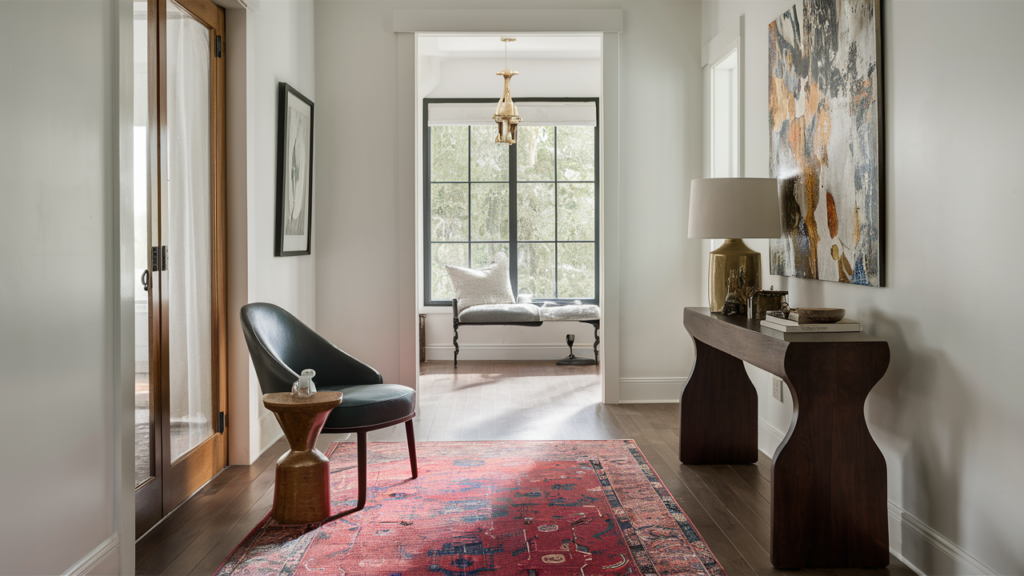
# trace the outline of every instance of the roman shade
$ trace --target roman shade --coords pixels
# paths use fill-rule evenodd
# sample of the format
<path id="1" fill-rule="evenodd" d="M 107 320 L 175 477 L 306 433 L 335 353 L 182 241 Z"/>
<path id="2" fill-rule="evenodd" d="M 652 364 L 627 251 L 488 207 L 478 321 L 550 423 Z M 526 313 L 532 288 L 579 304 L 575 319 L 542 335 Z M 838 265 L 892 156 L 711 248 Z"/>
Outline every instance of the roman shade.
<path id="1" fill-rule="evenodd" d="M 519 126 L 596 126 L 597 118 L 596 102 L 517 102 L 516 106 L 522 119 Z M 495 125 L 493 117 L 497 104 L 497 99 L 493 102 L 479 103 L 428 103 L 428 126 L 436 126 Z"/>

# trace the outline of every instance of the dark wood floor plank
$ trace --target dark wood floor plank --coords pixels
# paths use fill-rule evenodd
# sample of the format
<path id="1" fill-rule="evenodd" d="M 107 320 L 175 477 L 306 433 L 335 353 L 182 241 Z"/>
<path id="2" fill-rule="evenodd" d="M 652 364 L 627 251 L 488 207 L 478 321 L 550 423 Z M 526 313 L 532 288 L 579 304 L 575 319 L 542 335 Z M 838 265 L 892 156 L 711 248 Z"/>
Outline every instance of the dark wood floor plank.
<path id="1" fill-rule="evenodd" d="M 207 576 L 214 573 L 234 550 L 259 522 L 269 514 L 272 508 L 273 500 L 273 486 L 271 486 L 253 506 L 246 510 L 244 515 L 229 529 L 223 533 L 223 537 L 210 549 L 206 555 L 192 570 L 189 574 Z"/>
<path id="2" fill-rule="evenodd" d="M 748 466 L 735 466 L 734 471 L 763 498 L 769 502 L 771 497 L 770 482 L 768 479 L 761 475 L 757 465 Z"/>
<path id="3" fill-rule="evenodd" d="M 205 492 L 201 489 L 141 539 L 136 545 L 137 553 L 142 552 L 145 556 L 136 562 L 136 574 L 159 574 L 185 550 L 216 516 L 265 470 L 272 465 L 287 448 L 287 443 L 282 438 L 263 453 L 254 464 L 247 467 L 228 467 L 221 475 L 231 473 L 227 482 L 213 490 Z M 190 514 L 176 515 L 183 509 Z"/>
<path id="4" fill-rule="evenodd" d="M 770 532 L 769 523 L 761 519 L 735 492 L 719 475 L 712 466 L 686 466 L 691 472 L 702 480 L 735 519 L 742 525 L 758 544 L 766 555 L 770 549 Z"/>
<path id="5" fill-rule="evenodd" d="M 767 554 L 771 458 L 761 453 L 756 466 L 684 466 L 678 462 L 678 404 L 605 405 L 601 403 L 599 368 L 555 367 L 552 362 L 462 362 L 457 372 L 450 361 L 420 364 L 420 403 L 415 421 L 418 442 L 445 440 L 483 440 L 634 439 L 657 474 L 729 574 L 792 575 L 772 568 Z M 211 574 L 270 510 L 273 499 L 273 464 L 286 449 L 283 439 L 260 456 L 252 467 L 229 467 L 136 544 L 138 574 L 174 573 Z M 854 576 L 914 576 L 907 567 L 894 558 L 888 570 L 839 571 L 803 570 L 800 575 Z M 405 442 L 404 425 L 370 432 L 371 449 L 373 442 Z"/>
<path id="6" fill-rule="evenodd" d="M 161 573 L 171 575 L 185 574 L 191 572 L 195 567 L 223 538 L 225 533 L 235 526 L 239 521 L 268 491 L 272 494 L 276 473 L 275 466 L 269 466 L 236 497 L 193 541 L 188 548 L 180 554 Z"/>
<path id="7" fill-rule="evenodd" d="M 712 467 L 719 476 L 733 491 L 761 520 L 765 525 L 770 526 L 771 522 L 770 515 L 770 504 L 769 499 L 764 497 L 740 476 L 736 469 L 744 468 L 756 474 L 756 465 L 721 465 Z"/>

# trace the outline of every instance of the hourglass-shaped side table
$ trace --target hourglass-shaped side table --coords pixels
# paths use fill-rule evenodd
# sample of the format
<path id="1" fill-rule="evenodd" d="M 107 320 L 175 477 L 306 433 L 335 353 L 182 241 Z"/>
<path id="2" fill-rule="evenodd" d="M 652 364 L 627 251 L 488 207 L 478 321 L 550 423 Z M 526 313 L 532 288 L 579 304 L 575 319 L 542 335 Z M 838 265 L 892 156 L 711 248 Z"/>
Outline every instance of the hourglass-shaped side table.
<path id="1" fill-rule="evenodd" d="M 335 391 L 324 391 L 308 396 L 294 396 L 290 393 L 272 393 L 263 395 L 263 402 L 266 408 L 274 413 L 286 437 L 291 449 L 278 460 L 277 465 L 272 518 L 280 524 L 304 524 L 321 522 L 331 515 L 329 460 L 314 446 L 330 412 L 341 403 L 343 394 Z"/>

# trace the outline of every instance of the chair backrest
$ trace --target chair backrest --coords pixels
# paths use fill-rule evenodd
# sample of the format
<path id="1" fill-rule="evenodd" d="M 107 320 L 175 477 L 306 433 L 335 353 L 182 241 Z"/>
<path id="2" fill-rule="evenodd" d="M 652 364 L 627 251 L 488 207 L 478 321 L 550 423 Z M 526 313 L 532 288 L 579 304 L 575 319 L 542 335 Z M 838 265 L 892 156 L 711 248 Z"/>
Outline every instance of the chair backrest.
<path id="1" fill-rule="evenodd" d="M 379 373 L 340 350 L 284 309 L 270 303 L 251 303 L 242 307 L 240 313 L 243 330 L 247 344 L 263 393 L 288 392 L 302 370 L 310 368 L 318 372 L 313 380 L 319 384 L 340 385 L 373 384 L 382 382 Z"/>

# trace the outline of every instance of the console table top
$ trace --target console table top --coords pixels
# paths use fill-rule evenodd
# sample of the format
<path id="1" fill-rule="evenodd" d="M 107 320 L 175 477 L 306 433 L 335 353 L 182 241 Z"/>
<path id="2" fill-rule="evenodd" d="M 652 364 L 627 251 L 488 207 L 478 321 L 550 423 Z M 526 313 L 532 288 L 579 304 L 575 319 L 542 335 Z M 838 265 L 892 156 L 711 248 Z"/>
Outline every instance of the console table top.
<path id="1" fill-rule="evenodd" d="M 684 311 L 684 325 L 690 330 L 689 322 L 694 322 L 711 329 L 740 329 L 759 334 L 771 339 L 787 342 L 816 343 L 856 342 L 883 342 L 883 339 L 862 332 L 854 333 L 788 333 L 761 327 L 761 320 L 749 319 L 744 315 L 729 316 L 711 313 L 709 308 L 686 307 Z M 722 324 L 711 324 L 718 321 Z"/>

